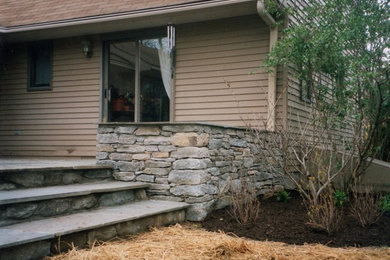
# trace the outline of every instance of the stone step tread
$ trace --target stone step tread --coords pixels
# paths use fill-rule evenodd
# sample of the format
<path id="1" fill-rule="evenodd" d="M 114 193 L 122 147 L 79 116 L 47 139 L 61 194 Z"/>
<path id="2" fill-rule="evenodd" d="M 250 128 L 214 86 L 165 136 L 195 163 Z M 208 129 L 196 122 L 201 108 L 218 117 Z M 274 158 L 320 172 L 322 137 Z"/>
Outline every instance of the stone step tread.
<path id="1" fill-rule="evenodd" d="M 107 226 L 160 214 L 179 210 L 187 208 L 189 205 L 182 202 L 177 202 L 157 200 L 145 200 L 118 206 L 108 207 L 86 212 L 34 221 L 0 227 L 0 249 L 53 238 L 73 233 Z"/>
<path id="2" fill-rule="evenodd" d="M 15 203 L 19 203 L 60 198 L 88 195 L 93 193 L 97 193 L 110 192 L 134 189 L 148 188 L 150 185 L 145 183 L 137 182 L 129 182 L 112 181 L 108 182 L 100 182 L 80 184 L 76 184 L 53 186 L 36 188 L 22 189 L 13 190 L 5 191 L 0 191 L 0 205 Z"/>

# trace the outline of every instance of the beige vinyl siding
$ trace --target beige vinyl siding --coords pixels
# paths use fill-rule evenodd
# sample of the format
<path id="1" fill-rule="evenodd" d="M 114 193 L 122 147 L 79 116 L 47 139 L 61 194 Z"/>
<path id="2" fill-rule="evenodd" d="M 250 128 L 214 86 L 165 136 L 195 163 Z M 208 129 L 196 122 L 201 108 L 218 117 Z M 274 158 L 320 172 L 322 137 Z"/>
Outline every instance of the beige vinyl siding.
<path id="1" fill-rule="evenodd" d="M 177 26 L 177 40 L 175 92 L 175 102 L 174 121 L 181 122 L 189 121 L 208 122 L 226 125 L 243 126 L 242 118 L 252 118 L 253 113 L 259 114 L 264 118 L 267 114 L 267 98 L 268 76 L 262 63 L 269 50 L 269 29 L 258 16 L 246 16 Z"/>
<path id="2" fill-rule="evenodd" d="M 8 47 L 5 59 L 1 69 L 0 80 L 0 155 L 82 157 L 95 156 L 97 125 L 99 121 L 100 79 L 100 53 L 101 48 L 98 40 L 93 41 L 93 57 L 85 58 L 82 53 L 81 38 L 72 38 L 53 40 L 53 47 L 52 90 L 44 91 L 27 91 L 27 44 L 21 44 Z"/>

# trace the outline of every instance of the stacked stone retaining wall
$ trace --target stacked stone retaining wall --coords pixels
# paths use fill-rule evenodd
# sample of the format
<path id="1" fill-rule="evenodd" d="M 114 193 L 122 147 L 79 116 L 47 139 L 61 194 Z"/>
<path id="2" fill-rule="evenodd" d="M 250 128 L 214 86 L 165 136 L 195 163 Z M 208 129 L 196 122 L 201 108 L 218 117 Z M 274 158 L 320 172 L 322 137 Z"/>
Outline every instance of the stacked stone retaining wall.
<path id="1" fill-rule="evenodd" d="M 157 199 L 188 202 L 191 206 L 187 212 L 187 220 L 198 221 L 204 219 L 210 211 L 224 207 L 230 204 L 229 194 L 231 189 L 240 190 L 242 176 L 250 176 L 252 184 L 256 187 L 258 194 L 271 192 L 276 186 L 280 186 L 280 180 L 273 174 L 267 171 L 261 163 L 261 150 L 255 143 L 251 135 L 245 129 L 202 124 L 132 124 L 109 123 L 99 125 L 97 140 L 97 159 L 99 164 L 108 164 L 114 166 L 114 176 L 117 180 L 126 181 L 138 181 L 152 183 L 148 191 L 150 198 Z"/>

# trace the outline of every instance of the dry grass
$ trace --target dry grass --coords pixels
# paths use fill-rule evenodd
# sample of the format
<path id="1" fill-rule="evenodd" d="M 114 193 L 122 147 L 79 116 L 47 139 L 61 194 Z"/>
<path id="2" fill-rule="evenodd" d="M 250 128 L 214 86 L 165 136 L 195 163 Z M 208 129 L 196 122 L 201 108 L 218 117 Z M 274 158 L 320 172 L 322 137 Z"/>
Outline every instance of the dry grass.
<path id="1" fill-rule="evenodd" d="M 80 250 L 73 249 L 67 253 L 50 258 L 52 260 L 103 260 L 136 259 L 155 260 L 170 259 L 174 260 L 219 259 L 265 259 L 269 260 L 296 259 L 304 260 L 311 259 L 346 259 L 390 259 L 390 247 L 376 248 L 332 248 L 322 245 L 308 245 L 298 246 L 275 242 L 269 242 L 253 241 L 235 237 L 222 233 L 209 232 L 204 230 L 193 224 L 187 224 L 183 226 L 177 225 L 166 228 L 153 229 L 149 232 L 130 237 L 128 240 L 108 242 L 90 249 Z"/>

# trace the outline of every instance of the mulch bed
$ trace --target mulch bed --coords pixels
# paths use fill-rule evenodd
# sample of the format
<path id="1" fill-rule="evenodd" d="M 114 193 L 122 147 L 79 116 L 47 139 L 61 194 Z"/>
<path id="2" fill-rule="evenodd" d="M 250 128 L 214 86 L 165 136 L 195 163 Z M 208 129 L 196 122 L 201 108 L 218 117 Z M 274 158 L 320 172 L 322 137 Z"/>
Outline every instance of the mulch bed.
<path id="1" fill-rule="evenodd" d="M 380 220 L 372 226 L 363 228 L 353 219 L 346 208 L 344 219 L 340 231 L 336 232 L 332 236 L 322 232 L 317 232 L 311 229 L 306 225 L 307 219 L 305 208 L 299 195 L 295 192 L 291 192 L 293 198 L 287 203 L 277 202 L 275 198 L 266 199 L 261 201 L 261 213 L 256 223 L 243 226 L 237 223 L 230 215 L 226 209 L 219 210 L 212 213 L 201 225 L 206 229 L 212 231 L 216 231 L 220 230 L 226 233 L 232 233 L 238 236 L 262 241 L 265 240 L 281 242 L 300 245 L 307 243 L 319 243 L 333 247 L 356 246 L 360 247 L 373 246 L 390 246 L 390 217 L 386 216 L 382 216 Z"/>

